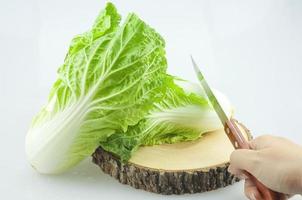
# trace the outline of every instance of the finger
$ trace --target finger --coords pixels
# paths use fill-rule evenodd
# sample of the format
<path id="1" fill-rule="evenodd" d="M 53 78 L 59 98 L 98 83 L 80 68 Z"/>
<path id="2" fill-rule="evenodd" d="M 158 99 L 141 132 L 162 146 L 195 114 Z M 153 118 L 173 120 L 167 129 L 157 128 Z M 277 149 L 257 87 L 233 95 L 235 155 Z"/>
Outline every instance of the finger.
<path id="1" fill-rule="evenodd" d="M 230 164 L 232 165 L 231 170 L 236 171 L 241 170 L 246 171 L 254 175 L 255 176 L 257 176 L 257 172 L 258 166 L 261 162 L 260 161 L 260 157 L 258 152 L 253 150 L 243 149 L 240 149 L 233 151 L 230 158 Z"/>
<path id="2" fill-rule="evenodd" d="M 243 170 L 241 170 L 237 168 L 232 167 L 232 166 L 231 164 L 228 168 L 228 172 L 229 172 L 235 176 L 240 179 L 247 179 L 248 177 Z"/>
<path id="3" fill-rule="evenodd" d="M 263 149 L 271 146 L 271 145 L 276 138 L 274 136 L 268 135 L 263 135 L 261 136 L 260 136 L 250 141 L 249 140 L 249 144 L 252 149 L 257 150 Z"/>
<path id="4" fill-rule="evenodd" d="M 245 194 L 247 197 L 248 198 L 252 200 L 261 200 L 263 199 L 255 184 L 249 179 L 246 179 L 245 182 L 244 190 Z"/>
<path id="5" fill-rule="evenodd" d="M 247 197 L 252 200 L 264 200 L 263 197 L 257 188 L 256 184 L 250 179 L 248 177 L 246 180 L 245 178 L 244 192 Z M 286 200 L 292 197 L 294 195 L 283 194 L 277 198 L 281 198 L 278 200 Z"/>
<path id="6" fill-rule="evenodd" d="M 295 195 L 285 195 L 285 196 L 284 200 L 290 199 L 290 198 L 294 196 Z"/>

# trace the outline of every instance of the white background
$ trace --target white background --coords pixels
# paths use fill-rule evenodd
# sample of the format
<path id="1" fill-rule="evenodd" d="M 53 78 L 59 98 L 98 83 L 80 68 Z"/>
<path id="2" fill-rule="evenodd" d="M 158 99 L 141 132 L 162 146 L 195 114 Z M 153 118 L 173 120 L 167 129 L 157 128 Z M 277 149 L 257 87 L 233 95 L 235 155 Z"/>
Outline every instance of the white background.
<path id="1" fill-rule="evenodd" d="M 212 86 L 225 93 L 236 108 L 236 117 L 250 128 L 256 136 L 265 133 L 285 136 L 301 144 L 302 134 L 301 122 L 302 102 L 302 0 L 292 0 L 210 1 L 184 0 L 180 1 L 146 0 L 113 1 L 124 17 L 130 10 L 136 13 L 166 38 L 169 72 L 190 80 L 196 80 L 190 62 L 189 55 L 193 54 Z M 181 196 L 163 196 L 145 192 L 121 184 L 104 174 L 88 159 L 68 173 L 58 176 L 39 175 L 27 163 L 24 153 L 24 138 L 32 117 L 46 101 L 50 87 L 56 78 L 56 70 L 63 60 L 70 41 L 73 36 L 89 29 L 98 13 L 104 6 L 104 1 L 98 0 L 51 0 L 47 1 L 23 0 L 0 1 L 0 199 L 38 200 L 43 199 L 62 200 L 101 199 L 243 199 L 242 183 L 212 192 Z"/>

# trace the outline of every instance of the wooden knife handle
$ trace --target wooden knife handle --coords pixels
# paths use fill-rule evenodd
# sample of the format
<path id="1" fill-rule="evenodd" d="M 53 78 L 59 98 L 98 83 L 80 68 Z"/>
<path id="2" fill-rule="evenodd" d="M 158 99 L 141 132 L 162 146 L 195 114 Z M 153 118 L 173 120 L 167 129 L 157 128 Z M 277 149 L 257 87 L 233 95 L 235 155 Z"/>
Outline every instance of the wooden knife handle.
<path id="1" fill-rule="evenodd" d="M 225 127 L 225 131 L 235 149 L 251 149 L 247 141 L 243 135 L 235 120 L 231 118 L 231 119 L 226 122 Z M 261 195 L 263 200 L 279 200 L 286 199 L 284 194 L 279 193 L 272 190 L 267 187 L 258 180 L 251 174 L 247 172 L 246 173 L 247 175 L 250 180 L 253 181 Z"/>

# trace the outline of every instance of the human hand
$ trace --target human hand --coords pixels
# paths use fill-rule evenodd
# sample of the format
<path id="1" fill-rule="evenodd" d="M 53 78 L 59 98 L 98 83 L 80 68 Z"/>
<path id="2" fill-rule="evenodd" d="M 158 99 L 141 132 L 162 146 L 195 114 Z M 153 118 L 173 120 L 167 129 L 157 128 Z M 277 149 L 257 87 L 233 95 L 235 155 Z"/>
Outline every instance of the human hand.
<path id="1" fill-rule="evenodd" d="M 277 192 L 291 195 L 298 194 L 302 194 L 302 147 L 284 138 L 266 135 L 264 135 L 250 141 L 249 144 L 252 150 L 242 149 L 235 150 L 231 155 L 230 161 L 229 172 L 241 178 L 245 178 L 245 194 L 249 199 L 256 200 L 261 200 L 261 195 L 252 181 L 246 177 L 245 170 L 254 176 L 262 183 L 269 188 Z"/>

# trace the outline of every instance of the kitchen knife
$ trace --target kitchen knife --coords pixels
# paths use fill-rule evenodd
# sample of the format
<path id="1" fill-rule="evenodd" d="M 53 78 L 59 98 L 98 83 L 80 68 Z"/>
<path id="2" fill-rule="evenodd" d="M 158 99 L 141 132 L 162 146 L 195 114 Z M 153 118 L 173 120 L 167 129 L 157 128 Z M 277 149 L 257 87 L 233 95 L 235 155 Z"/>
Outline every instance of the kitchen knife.
<path id="1" fill-rule="evenodd" d="M 215 96 L 197 65 L 192 56 L 191 57 L 192 63 L 196 74 L 198 79 L 208 98 L 224 127 L 225 132 L 235 149 L 250 149 L 250 147 L 247 141 L 243 135 L 235 120 L 231 117 L 232 118 L 228 118 L 222 107 L 219 103 Z M 249 173 L 245 172 L 250 180 L 252 180 L 255 184 L 258 190 L 261 194 L 263 199 L 266 200 L 279 200 L 283 199 L 284 195 L 274 191 L 268 188 L 260 182 L 253 176 Z"/>

